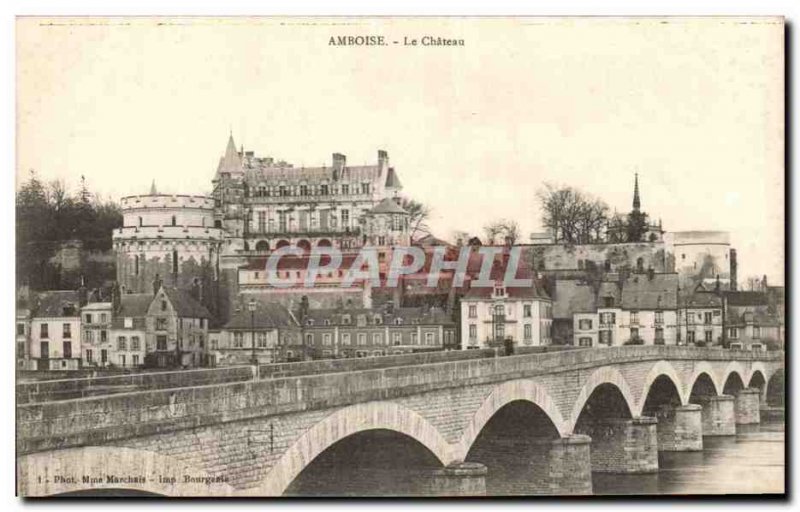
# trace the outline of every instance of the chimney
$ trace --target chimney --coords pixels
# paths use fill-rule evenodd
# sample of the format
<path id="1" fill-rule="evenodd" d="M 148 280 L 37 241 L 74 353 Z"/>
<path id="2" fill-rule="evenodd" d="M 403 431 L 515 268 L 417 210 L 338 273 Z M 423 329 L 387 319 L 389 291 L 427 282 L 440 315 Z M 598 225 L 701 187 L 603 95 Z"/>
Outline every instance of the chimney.
<path id="1" fill-rule="evenodd" d="M 738 278 L 737 273 L 738 269 L 737 256 L 736 249 L 730 249 L 729 259 L 730 265 L 730 290 L 735 291 L 737 290 L 737 280 Z"/>
<path id="2" fill-rule="evenodd" d="M 378 150 L 378 164 L 381 169 L 388 168 L 389 160 L 388 153 L 384 150 Z"/>
<path id="3" fill-rule="evenodd" d="M 334 172 L 341 172 L 346 165 L 346 155 L 339 153 L 332 153 L 333 168 Z"/>
<path id="4" fill-rule="evenodd" d="M 153 295 L 156 295 L 162 286 L 162 281 L 159 274 L 157 273 L 154 278 L 152 282 L 153 290 Z"/>
<path id="5" fill-rule="evenodd" d="M 762 284 L 762 291 L 765 292 L 767 291 L 768 285 L 767 276 L 765 275 L 763 275 Z"/>

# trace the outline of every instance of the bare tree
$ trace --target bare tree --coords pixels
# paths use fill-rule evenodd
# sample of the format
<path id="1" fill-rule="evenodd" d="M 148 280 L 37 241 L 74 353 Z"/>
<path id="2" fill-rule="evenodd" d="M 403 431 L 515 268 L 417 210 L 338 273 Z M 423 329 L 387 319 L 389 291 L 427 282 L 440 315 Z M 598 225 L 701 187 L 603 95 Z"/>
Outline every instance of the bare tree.
<path id="1" fill-rule="evenodd" d="M 486 242 L 491 245 L 498 242 L 498 236 L 500 236 L 500 242 L 506 242 L 513 245 L 520 238 L 520 229 L 518 223 L 511 219 L 499 219 L 494 221 L 493 221 L 484 226 L 484 232 L 486 236 Z"/>
<path id="2" fill-rule="evenodd" d="M 558 187 L 549 183 L 536 193 L 541 203 L 542 219 L 543 225 L 551 231 L 555 242 L 578 243 L 591 243 L 601 239 L 603 230 L 607 222 L 609 209 L 606 203 L 599 199 L 585 194 L 573 187 Z"/>
<path id="3" fill-rule="evenodd" d="M 425 234 L 430 234 L 430 229 L 427 224 L 427 220 L 429 219 L 431 212 L 430 208 L 422 203 L 407 198 L 403 198 L 401 204 L 402 208 L 406 210 L 409 214 L 409 225 L 410 236 L 412 240 L 420 233 Z"/>

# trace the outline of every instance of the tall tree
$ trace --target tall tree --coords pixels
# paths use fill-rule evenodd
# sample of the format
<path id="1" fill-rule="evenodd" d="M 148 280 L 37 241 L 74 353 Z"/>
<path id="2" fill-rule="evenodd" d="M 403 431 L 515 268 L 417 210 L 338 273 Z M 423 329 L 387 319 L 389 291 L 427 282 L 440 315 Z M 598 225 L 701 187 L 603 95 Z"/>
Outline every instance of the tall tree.
<path id="1" fill-rule="evenodd" d="M 574 187 L 564 186 L 558 187 L 552 184 L 548 183 L 536 193 L 540 203 L 543 224 L 552 234 L 555 242 L 572 243 L 592 243 L 602 239 L 603 230 L 607 223 L 609 209 L 606 203 L 599 199 L 584 193 Z"/>
<path id="2" fill-rule="evenodd" d="M 431 209 L 427 205 L 409 198 L 403 198 L 401 202 L 401 207 L 409 213 L 409 219 L 410 235 L 412 240 L 421 234 L 430 234 L 430 230 L 427 223 L 431 213 Z"/>

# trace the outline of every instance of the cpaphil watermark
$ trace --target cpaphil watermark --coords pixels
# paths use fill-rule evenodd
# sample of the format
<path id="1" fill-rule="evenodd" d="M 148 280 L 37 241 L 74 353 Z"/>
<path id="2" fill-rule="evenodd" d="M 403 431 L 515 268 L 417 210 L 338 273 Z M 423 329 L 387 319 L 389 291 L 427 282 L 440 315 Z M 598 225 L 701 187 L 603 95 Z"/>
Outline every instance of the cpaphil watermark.
<path id="1" fill-rule="evenodd" d="M 277 288 L 313 287 L 320 282 L 348 288 L 360 283 L 373 287 L 396 287 L 404 276 L 413 276 L 424 281 L 427 287 L 437 287 L 442 276 L 447 276 L 453 287 L 462 287 L 469 278 L 471 287 L 493 287 L 500 284 L 508 288 L 523 288 L 533 286 L 533 278 L 520 276 L 522 248 L 518 246 L 467 246 L 452 248 L 437 246 L 427 251 L 417 246 L 365 247 L 354 253 L 349 251 L 345 254 L 336 247 L 314 247 L 310 251 L 294 246 L 284 246 L 271 253 L 265 263 L 267 285 Z"/>

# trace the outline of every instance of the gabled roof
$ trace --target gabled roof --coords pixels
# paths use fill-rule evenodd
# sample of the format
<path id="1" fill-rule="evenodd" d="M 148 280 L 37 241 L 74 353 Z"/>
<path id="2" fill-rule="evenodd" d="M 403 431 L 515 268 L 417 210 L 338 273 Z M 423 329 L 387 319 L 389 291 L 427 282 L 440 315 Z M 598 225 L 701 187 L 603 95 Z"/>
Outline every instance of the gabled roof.
<path id="1" fill-rule="evenodd" d="M 679 298 L 679 306 L 683 308 L 720 308 L 722 305 L 722 298 L 718 295 L 712 292 L 698 291 L 687 297 L 683 297 Z"/>
<path id="2" fill-rule="evenodd" d="M 385 184 L 385 188 L 393 188 L 402 189 L 401 183 L 393 167 L 389 167 L 387 172 L 387 176 Z"/>
<path id="3" fill-rule="evenodd" d="M 281 304 L 269 301 L 265 298 L 253 295 L 238 295 L 230 320 L 224 325 L 223 329 L 268 329 L 297 326 L 297 322 L 289 310 Z M 256 305 L 253 315 L 248 308 L 248 302 L 254 301 Z"/>
<path id="4" fill-rule="evenodd" d="M 122 317 L 145 317 L 154 296 L 148 293 L 137 293 L 135 294 L 123 294 L 120 298 L 120 309 L 117 316 Z"/>
<path id="5" fill-rule="evenodd" d="M 727 291 L 723 293 L 729 306 L 764 306 L 768 305 L 768 299 L 766 294 L 762 292 L 750 291 Z"/>
<path id="6" fill-rule="evenodd" d="M 399 205 L 391 198 L 385 198 L 377 205 L 371 209 L 368 213 L 377 214 L 408 214 L 408 212 Z"/>
<path id="7" fill-rule="evenodd" d="M 635 274 L 623 281 L 621 302 L 623 309 L 632 310 L 644 310 L 677 309 L 677 301 L 678 275 L 673 273 L 666 274 L 654 274 L 650 276 L 646 274 Z"/>
<path id="8" fill-rule="evenodd" d="M 81 308 L 82 311 L 99 311 L 108 310 L 112 308 L 112 302 L 90 302 Z"/>
<path id="9" fill-rule="evenodd" d="M 39 292 L 35 297 L 33 301 L 33 317 L 79 317 L 80 314 L 79 309 L 80 295 L 78 291 L 69 290 L 67 291 L 51 291 Z M 71 311 L 65 311 L 64 308 L 71 308 Z"/>
<path id="10" fill-rule="evenodd" d="M 571 318 L 574 313 L 588 313 L 596 311 L 597 306 L 594 289 L 589 285 L 576 280 L 557 280 L 556 282 L 553 306 L 553 318 Z"/>
<path id="11" fill-rule="evenodd" d="M 186 291 L 174 288 L 161 287 L 169 299 L 178 316 L 184 318 L 209 318 L 210 314 L 207 309 Z"/>

